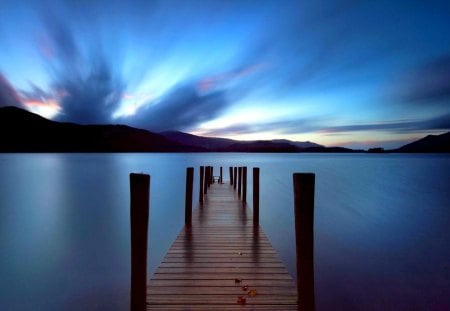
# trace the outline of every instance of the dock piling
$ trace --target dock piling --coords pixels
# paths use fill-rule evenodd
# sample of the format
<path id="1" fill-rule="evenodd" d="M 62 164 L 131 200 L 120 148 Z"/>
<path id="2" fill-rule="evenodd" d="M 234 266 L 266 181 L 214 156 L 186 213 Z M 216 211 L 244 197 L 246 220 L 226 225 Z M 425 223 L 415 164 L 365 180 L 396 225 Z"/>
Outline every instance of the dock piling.
<path id="1" fill-rule="evenodd" d="M 150 184 L 150 176 L 146 174 L 139 174 L 131 173 L 129 177 L 130 179 L 130 215 L 131 237 L 131 277 L 130 310 L 137 311 L 146 310 L 147 272 L 147 256 L 148 234 L 149 206 Z"/>
<path id="2" fill-rule="evenodd" d="M 243 172 L 243 181 L 242 196 L 242 200 L 244 204 L 246 202 L 247 192 L 247 168 L 245 165 L 243 168 L 242 174 Z"/>
<path id="3" fill-rule="evenodd" d="M 203 201 L 203 196 L 204 172 L 204 166 L 200 166 L 199 177 L 199 202 L 202 203 Z"/>
<path id="4" fill-rule="evenodd" d="M 238 167 L 238 194 L 239 198 L 241 196 L 242 182 L 242 167 Z"/>
<path id="5" fill-rule="evenodd" d="M 222 166 L 220 166 L 220 172 L 219 183 L 222 184 L 223 182 L 223 178 L 222 180 L 223 176 L 223 173 Z"/>
<path id="6" fill-rule="evenodd" d="M 186 183 L 185 204 L 185 225 L 190 226 L 192 221 L 192 206 L 193 186 L 193 180 L 194 168 L 189 166 L 186 170 Z"/>
<path id="7" fill-rule="evenodd" d="M 207 194 L 208 184 L 208 178 L 209 174 L 208 173 L 208 168 L 210 167 L 206 166 L 205 165 L 204 178 L 204 184 L 203 191 L 204 189 L 204 194 Z"/>
<path id="8" fill-rule="evenodd" d="M 233 185 L 233 167 L 229 167 L 229 171 L 230 185 Z"/>
<path id="9" fill-rule="evenodd" d="M 234 181 L 233 182 L 233 188 L 236 189 L 237 183 L 237 167 L 234 167 L 233 170 Z"/>
<path id="10" fill-rule="evenodd" d="M 314 289 L 314 234 L 313 230 L 314 218 L 314 200 L 315 174 L 311 173 L 293 173 L 294 202 L 295 225 L 296 243 L 297 284 L 299 309 L 306 310 L 314 310 L 315 306 Z"/>
<path id="11" fill-rule="evenodd" d="M 253 221 L 254 225 L 259 225 L 259 185 L 260 169 L 258 168 L 253 168 Z"/>

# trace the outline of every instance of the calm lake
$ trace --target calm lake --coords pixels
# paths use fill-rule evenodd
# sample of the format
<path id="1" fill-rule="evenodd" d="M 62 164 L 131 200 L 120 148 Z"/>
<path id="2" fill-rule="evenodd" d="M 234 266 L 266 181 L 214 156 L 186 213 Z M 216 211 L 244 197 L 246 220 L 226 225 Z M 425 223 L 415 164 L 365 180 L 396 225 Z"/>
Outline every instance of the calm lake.
<path id="1" fill-rule="evenodd" d="M 178 154 L 151 153 L 147 154 L 0 154 L 0 310 L 128 310 L 130 278 L 129 172 L 144 172 L 151 175 L 151 188 L 149 238 L 149 274 L 153 272 L 182 227 L 184 220 L 185 169 L 189 166 L 195 167 L 194 203 L 198 201 L 198 166 L 214 165 L 217 173 L 219 166 L 224 166 L 224 180 L 228 181 L 228 166 L 261 167 L 260 224 L 291 273 L 295 276 L 295 255 L 292 179 L 293 172 L 314 172 L 316 176 L 315 233 L 315 276 L 316 304 L 318 310 L 450 310 L 450 155 L 350 154 L 280 154 L 196 153 Z M 251 207 L 251 174 L 249 174 L 249 203 Z"/>

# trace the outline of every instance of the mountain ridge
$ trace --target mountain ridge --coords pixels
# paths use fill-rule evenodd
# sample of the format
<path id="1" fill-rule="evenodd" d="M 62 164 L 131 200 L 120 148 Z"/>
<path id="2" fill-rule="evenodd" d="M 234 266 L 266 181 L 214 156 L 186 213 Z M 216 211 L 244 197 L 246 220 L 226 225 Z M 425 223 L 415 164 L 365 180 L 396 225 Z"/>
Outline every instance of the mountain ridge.
<path id="1" fill-rule="evenodd" d="M 0 152 L 334 152 L 366 152 L 362 150 L 356 150 L 340 147 L 328 147 L 311 142 L 297 142 L 284 139 L 268 140 L 244 141 L 215 137 L 203 137 L 177 131 L 168 131 L 160 133 L 155 133 L 125 125 L 82 125 L 74 123 L 64 123 L 53 121 L 23 109 L 12 106 L 0 107 Z M 374 148 L 367 151 L 405 153 L 446 153 L 450 152 L 450 132 L 439 135 L 430 135 L 396 149 L 385 151 L 381 148 Z"/>

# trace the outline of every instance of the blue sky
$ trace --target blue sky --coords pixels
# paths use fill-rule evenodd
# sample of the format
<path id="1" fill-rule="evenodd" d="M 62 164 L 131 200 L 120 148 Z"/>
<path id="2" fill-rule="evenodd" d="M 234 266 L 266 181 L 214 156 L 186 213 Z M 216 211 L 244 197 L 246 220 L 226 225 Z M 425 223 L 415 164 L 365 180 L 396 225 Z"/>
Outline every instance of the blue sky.
<path id="1" fill-rule="evenodd" d="M 155 131 L 178 130 L 206 136 L 216 136 L 240 139 L 264 139 L 285 138 L 302 141 L 308 140 L 330 146 L 346 146 L 356 148 L 381 147 L 392 148 L 429 134 L 438 134 L 450 130 L 450 3 L 446 1 L 323 1 L 252 1 L 248 0 L 230 1 L 215 0 L 189 1 L 120 1 L 80 0 L 50 1 L 18 1 L 2 0 L 0 6 L 0 105 L 16 105 L 58 121 L 68 121 L 86 124 L 107 123 L 122 123 Z"/>

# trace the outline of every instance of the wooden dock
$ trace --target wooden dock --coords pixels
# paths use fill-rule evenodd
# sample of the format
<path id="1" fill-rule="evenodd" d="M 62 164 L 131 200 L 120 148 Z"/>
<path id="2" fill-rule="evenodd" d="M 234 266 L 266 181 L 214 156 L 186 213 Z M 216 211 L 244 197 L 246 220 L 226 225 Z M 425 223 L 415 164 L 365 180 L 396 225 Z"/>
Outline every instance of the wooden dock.
<path id="1" fill-rule="evenodd" d="M 147 310 L 297 310 L 297 286 L 259 225 L 254 225 L 252 212 L 240 198 L 232 185 L 213 183 L 208 189 L 203 201 L 192 213 L 192 226 L 186 225 L 182 230 L 147 285 Z"/>

